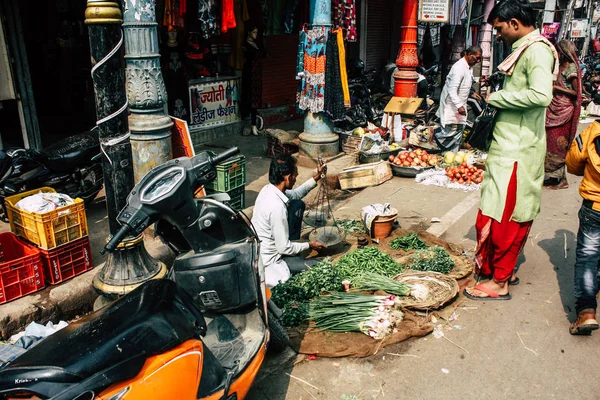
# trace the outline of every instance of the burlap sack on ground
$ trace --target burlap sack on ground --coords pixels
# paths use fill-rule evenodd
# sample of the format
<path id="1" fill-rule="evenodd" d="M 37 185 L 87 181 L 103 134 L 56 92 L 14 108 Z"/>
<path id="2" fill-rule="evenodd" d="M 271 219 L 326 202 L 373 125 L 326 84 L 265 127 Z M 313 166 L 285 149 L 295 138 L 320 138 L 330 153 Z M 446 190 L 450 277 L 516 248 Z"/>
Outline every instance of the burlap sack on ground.
<path id="1" fill-rule="evenodd" d="M 362 333 L 357 332 L 339 333 L 334 333 L 326 331 L 319 331 L 315 329 L 295 328 L 288 330 L 292 348 L 300 354 L 313 354 L 322 357 L 365 357 L 373 355 L 386 346 L 404 341 L 412 337 L 422 337 L 433 331 L 433 326 L 429 323 L 427 318 L 419 316 L 409 311 L 405 311 L 405 318 L 397 328 L 397 332 L 391 334 L 380 340 L 375 340 Z"/>

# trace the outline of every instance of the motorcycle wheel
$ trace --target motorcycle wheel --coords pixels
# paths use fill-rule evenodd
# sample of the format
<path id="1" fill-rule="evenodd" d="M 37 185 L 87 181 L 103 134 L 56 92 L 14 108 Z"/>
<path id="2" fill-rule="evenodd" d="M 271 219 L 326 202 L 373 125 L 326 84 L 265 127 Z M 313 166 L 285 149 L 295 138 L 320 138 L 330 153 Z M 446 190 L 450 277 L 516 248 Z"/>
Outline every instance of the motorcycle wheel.
<path id="1" fill-rule="evenodd" d="M 291 347 L 289 337 L 286 331 L 272 311 L 268 310 L 268 321 L 269 325 L 270 339 L 268 347 L 272 350 L 279 353 L 290 347 Z"/>

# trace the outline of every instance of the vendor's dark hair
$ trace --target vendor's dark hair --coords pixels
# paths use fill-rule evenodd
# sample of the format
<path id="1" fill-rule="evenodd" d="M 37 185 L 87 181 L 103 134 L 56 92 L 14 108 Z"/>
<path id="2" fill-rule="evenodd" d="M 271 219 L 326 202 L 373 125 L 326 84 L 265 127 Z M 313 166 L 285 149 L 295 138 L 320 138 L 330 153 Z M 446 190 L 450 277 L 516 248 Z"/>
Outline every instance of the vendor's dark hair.
<path id="1" fill-rule="evenodd" d="M 481 47 L 477 45 L 474 45 L 469 47 L 465 50 L 465 54 L 467 55 L 471 55 L 479 53 L 482 53 L 482 51 Z"/>
<path id="2" fill-rule="evenodd" d="M 269 171 L 269 182 L 274 185 L 276 185 L 282 182 L 286 176 L 294 173 L 296 169 L 296 160 L 293 156 L 289 155 L 285 155 L 281 154 L 272 158 Z"/>
<path id="3" fill-rule="evenodd" d="M 507 22 L 514 18 L 520 21 L 523 25 L 528 27 L 535 25 L 535 17 L 534 10 L 531 4 L 528 0 L 502 0 L 496 4 L 489 15 L 487 22 L 491 24 L 497 19 L 501 22 Z"/>

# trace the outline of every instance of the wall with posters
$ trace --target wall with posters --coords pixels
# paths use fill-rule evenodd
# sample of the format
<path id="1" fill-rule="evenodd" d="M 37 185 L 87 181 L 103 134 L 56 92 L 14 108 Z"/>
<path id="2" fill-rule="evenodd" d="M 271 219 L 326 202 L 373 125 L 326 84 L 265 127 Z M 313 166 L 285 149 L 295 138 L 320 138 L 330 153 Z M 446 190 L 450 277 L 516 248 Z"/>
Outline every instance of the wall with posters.
<path id="1" fill-rule="evenodd" d="M 199 129 L 212 126 L 232 123 L 240 120 L 240 106 L 239 102 L 241 89 L 241 78 L 231 77 L 224 78 L 212 78 L 196 80 L 190 80 L 189 84 L 190 106 L 190 129 Z"/>

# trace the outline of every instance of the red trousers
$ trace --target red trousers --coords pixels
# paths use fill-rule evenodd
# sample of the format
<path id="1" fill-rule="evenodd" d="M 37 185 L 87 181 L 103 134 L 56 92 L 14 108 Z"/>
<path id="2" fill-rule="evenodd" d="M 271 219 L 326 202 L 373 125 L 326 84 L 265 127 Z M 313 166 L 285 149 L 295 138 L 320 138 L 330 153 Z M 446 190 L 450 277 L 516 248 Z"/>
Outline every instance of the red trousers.
<path id="1" fill-rule="evenodd" d="M 518 257 L 526 242 L 533 220 L 521 223 L 510 220 L 516 204 L 517 180 L 516 175 L 517 163 L 515 163 L 507 191 L 507 196 L 502 221 L 499 222 L 487 216 L 484 216 L 480 209 L 477 218 L 476 223 L 477 239 L 478 243 L 475 258 L 480 275 L 492 275 L 494 280 L 499 283 L 507 281 L 513 273 Z"/>

